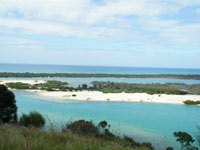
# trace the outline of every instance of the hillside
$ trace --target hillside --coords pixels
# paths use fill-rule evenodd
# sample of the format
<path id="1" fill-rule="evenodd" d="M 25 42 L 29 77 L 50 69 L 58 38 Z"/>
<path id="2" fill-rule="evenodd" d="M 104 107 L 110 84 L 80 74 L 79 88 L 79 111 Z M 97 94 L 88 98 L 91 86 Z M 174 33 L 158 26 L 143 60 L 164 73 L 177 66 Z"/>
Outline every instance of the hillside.
<path id="1" fill-rule="evenodd" d="M 129 150 L 133 149 L 128 146 L 127 143 L 123 142 L 119 143 L 110 142 L 102 139 L 98 139 L 90 137 L 81 137 L 81 136 L 69 133 L 65 133 L 51 130 L 47 131 L 43 131 L 38 129 L 32 128 L 27 128 L 18 126 L 8 125 L 0 125 L 0 149 L 3 150 Z M 134 150 L 150 150 L 147 148 L 134 148 Z"/>

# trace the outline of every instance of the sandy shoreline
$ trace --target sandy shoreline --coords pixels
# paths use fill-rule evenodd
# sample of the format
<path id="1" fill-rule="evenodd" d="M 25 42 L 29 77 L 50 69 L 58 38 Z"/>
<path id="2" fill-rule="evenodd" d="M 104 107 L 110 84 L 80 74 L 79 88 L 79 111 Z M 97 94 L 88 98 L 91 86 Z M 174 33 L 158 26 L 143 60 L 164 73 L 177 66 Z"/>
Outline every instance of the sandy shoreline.
<path id="1" fill-rule="evenodd" d="M 130 102 L 144 102 L 157 103 L 176 104 L 183 104 L 183 101 L 187 100 L 191 100 L 196 101 L 200 100 L 200 95 L 172 95 L 160 94 L 156 94 L 152 95 L 144 93 L 104 93 L 96 91 L 82 91 L 74 92 L 52 91 L 32 90 L 24 90 L 27 91 L 34 92 L 42 96 L 48 97 L 50 98 L 54 98 L 62 100 L 68 100 L 66 99 L 72 100 L 76 100 L 95 101 L 107 101 Z M 42 80 L 38 80 L 36 83 L 35 80 L 2 80 L 4 81 L 0 81 L 0 84 L 4 84 L 10 82 L 19 82 L 33 84 L 39 83 L 43 83 L 46 81 Z"/>
<path id="2" fill-rule="evenodd" d="M 14 83 L 18 82 L 31 84 L 31 85 L 43 83 L 47 82 L 44 80 L 23 80 L 19 79 L 5 80 L 1 80 L 0 78 L 0 84 L 4 84 L 12 82 Z"/>
<path id="3" fill-rule="evenodd" d="M 95 101 L 106 101 L 111 102 L 109 101 L 128 102 L 144 102 L 157 103 L 176 104 L 183 104 L 183 101 L 187 100 L 191 100 L 195 101 L 200 100 L 200 95 L 172 95 L 160 94 L 151 95 L 144 93 L 104 93 L 96 91 L 90 91 L 70 92 L 64 92 L 56 91 L 52 92 L 44 91 L 37 91 L 37 95 L 38 94 L 42 96 L 49 97 L 66 100 L 66 99 L 75 100 Z M 75 95 L 77 96 L 72 96 Z"/>

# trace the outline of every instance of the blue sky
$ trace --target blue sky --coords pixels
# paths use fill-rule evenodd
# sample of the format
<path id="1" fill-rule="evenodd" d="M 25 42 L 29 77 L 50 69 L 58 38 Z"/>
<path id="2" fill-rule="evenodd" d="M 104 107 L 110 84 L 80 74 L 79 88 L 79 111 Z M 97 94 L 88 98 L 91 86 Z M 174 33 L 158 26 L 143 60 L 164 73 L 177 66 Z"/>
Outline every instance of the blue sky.
<path id="1" fill-rule="evenodd" d="M 124 66 L 155 67 L 200 68 L 200 0 L 19 0 L 18 0 L 0 0 L 0 63 L 19 63 L 42 64 L 90 65 L 113 66 Z"/>

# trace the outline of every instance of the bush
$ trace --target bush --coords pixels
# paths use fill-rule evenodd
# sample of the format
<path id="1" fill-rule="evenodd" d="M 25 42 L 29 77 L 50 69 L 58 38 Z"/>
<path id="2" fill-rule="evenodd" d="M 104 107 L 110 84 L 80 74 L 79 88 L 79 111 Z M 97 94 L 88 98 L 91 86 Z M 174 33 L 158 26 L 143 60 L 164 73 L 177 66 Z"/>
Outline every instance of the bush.
<path id="1" fill-rule="evenodd" d="M 200 101 L 197 101 L 187 100 L 183 102 L 184 104 L 189 105 L 199 105 L 200 103 Z"/>
<path id="2" fill-rule="evenodd" d="M 26 89 L 30 89 L 31 87 L 31 85 L 27 83 L 23 83 L 19 82 L 14 83 L 10 82 L 12 83 L 6 83 L 7 86 L 13 89 L 23 89 L 21 90 Z"/>
<path id="3" fill-rule="evenodd" d="M 139 144 L 141 143 L 136 142 L 131 138 L 127 136 L 124 136 L 124 138 L 117 136 L 110 132 L 110 125 L 105 121 L 103 121 L 99 122 L 98 126 L 95 126 L 92 121 L 79 120 L 79 121 L 72 122 L 67 125 L 65 129 L 63 129 L 63 132 L 69 132 L 69 131 L 75 134 L 88 137 L 95 137 L 99 139 L 104 139 L 104 140 L 112 142 L 117 143 L 126 147 L 130 147 L 136 149 L 141 147 L 142 148 L 150 150 L 154 150 L 153 145 L 152 147 L 151 143 L 145 143 Z"/>
<path id="4" fill-rule="evenodd" d="M 16 104 L 15 95 L 14 96 L 13 92 L 9 91 L 6 86 L 2 85 L 0 85 L 0 123 L 10 123 L 17 122 L 17 108 Z"/>
<path id="5" fill-rule="evenodd" d="M 80 121 L 76 121 L 71 123 L 66 126 L 66 129 L 71 131 L 71 132 L 79 135 L 88 136 L 97 136 L 99 133 L 98 127 L 95 126 L 92 121 L 78 120 Z"/>
<path id="6" fill-rule="evenodd" d="M 44 126 L 45 124 L 45 119 L 40 113 L 36 112 L 31 112 L 27 115 L 28 114 L 24 114 L 20 117 L 19 122 L 21 125 L 28 127 L 33 127 L 31 126 L 35 127 L 39 127 L 39 128 Z"/>

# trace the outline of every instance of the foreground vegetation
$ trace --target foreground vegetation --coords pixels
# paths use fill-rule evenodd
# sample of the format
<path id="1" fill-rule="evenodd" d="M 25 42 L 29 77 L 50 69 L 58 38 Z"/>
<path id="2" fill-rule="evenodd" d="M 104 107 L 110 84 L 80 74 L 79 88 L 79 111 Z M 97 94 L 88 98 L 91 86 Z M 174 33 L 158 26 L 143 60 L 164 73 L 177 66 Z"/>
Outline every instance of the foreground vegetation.
<path id="1" fill-rule="evenodd" d="M 16 83 L 6 83 L 6 86 L 13 89 L 34 89 L 50 91 L 78 91 L 85 90 L 96 91 L 100 91 L 104 93 L 119 93 L 123 92 L 128 93 L 138 93 L 159 94 L 174 94 L 178 95 L 193 94 L 200 94 L 200 84 L 189 85 L 185 84 L 179 83 L 153 84 L 141 84 L 127 83 L 107 82 L 100 82 L 96 81 L 92 82 L 92 86 L 88 86 L 87 84 L 79 85 L 78 87 L 74 88 L 75 87 L 70 87 L 68 83 L 67 82 L 55 81 L 46 81 L 45 83 L 35 84 L 33 85 L 25 83 L 18 82 Z"/>
<path id="2" fill-rule="evenodd" d="M 20 126 L 6 125 L 0 125 L 0 149 L 3 150 L 133 150 L 132 148 L 128 146 L 124 146 L 117 143 L 108 141 L 104 139 L 98 139 L 94 137 L 85 137 L 70 133 L 59 132 L 54 130 L 44 131 L 41 130 L 36 128 L 25 128 Z M 134 150 L 149 150 L 149 148 L 142 147 L 140 148 L 133 148 L 135 149 Z"/>
<path id="3" fill-rule="evenodd" d="M 61 77 L 78 78 L 80 77 L 85 78 L 93 77 L 102 78 L 108 77 L 117 78 L 161 78 L 178 79 L 191 79 L 200 80 L 200 75 L 189 75 L 171 74 L 136 74 L 93 74 L 75 73 L 27 73 L 29 72 L 23 73 L 16 73 L 4 72 L 0 72 L 0 77 L 21 77 L 25 78 L 36 77 Z"/>

